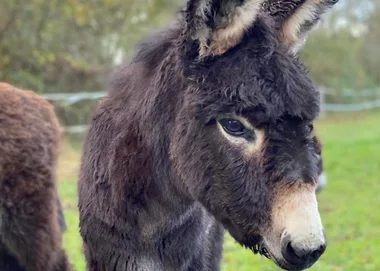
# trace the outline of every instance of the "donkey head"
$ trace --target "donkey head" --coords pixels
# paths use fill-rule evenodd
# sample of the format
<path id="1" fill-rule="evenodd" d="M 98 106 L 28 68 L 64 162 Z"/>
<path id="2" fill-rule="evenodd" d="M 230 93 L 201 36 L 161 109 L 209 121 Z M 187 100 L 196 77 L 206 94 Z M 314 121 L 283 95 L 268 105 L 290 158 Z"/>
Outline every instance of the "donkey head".
<path id="1" fill-rule="evenodd" d="M 321 165 L 320 146 L 313 132 L 313 123 L 319 112 L 319 94 L 314 88 L 306 70 L 296 57 L 298 46 L 322 13 L 336 1 L 326 0 L 296 0 L 289 10 L 285 1 L 241 0 L 189 0 L 184 13 L 184 23 L 179 47 L 185 93 L 176 118 L 170 151 L 179 185 L 193 198 L 201 203 L 230 233 L 242 245 L 270 258 L 280 267 L 290 270 L 303 270 L 314 264 L 326 249 L 326 241 L 318 209 L 315 191 Z"/>

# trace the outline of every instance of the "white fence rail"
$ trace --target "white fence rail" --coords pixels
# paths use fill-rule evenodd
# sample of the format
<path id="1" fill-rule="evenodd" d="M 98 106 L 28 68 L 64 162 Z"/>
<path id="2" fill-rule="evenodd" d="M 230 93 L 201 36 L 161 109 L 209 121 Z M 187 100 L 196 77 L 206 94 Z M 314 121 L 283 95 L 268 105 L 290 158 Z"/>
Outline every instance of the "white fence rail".
<path id="1" fill-rule="evenodd" d="M 98 99 L 104 97 L 105 93 L 106 92 L 100 91 L 96 92 L 88 92 L 68 93 L 57 93 L 47 94 L 41 95 L 48 100 L 53 101 L 62 101 L 64 105 L 68 106 L 84 100 L 91 100 Z"/>
<path id="2" fill-rule="evenodd" d="M 380 89 L 369 89 L 358 91 L 348 89 L 340 92 L 330 89 L 324 88 L 320 88 L 321 94 L 321 113 L 324 114 L 328 112 L 355 112 L 380 108 Z M 86 100 L 97 100 L 105 96 L 105 91 L 98 91 L 96 92 L 89 92 L 67 93 L 54 93 L 41 95 L 45 98 L 53 102 L 58 102 L 64 106 L 70 106 L 76 103 Z M 345 97 L 366 98 L 367 101 L 356 103 L 347 103 L 343 104 L 327 103 L 325 102 L 327 95 Z M 68 133 L 75 134 L 82 133 L 87 130 L 87 125 L 77 125 L 65 127 L 65 131 Z"/>

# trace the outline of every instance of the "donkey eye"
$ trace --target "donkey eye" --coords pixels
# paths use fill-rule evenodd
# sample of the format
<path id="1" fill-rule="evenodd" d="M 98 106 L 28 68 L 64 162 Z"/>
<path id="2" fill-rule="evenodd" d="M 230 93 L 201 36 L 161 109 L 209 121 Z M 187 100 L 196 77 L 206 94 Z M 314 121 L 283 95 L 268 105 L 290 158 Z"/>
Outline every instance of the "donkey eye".
<path id="1" fill-rule="evenodd" d="M 225 131 L 229 134 L 233 136 L 243 136 L 247 131 L 246 127 L 239 121 L 234 119 L 226 119 L 228 118 L 219 120 L 219 122 Z"/>

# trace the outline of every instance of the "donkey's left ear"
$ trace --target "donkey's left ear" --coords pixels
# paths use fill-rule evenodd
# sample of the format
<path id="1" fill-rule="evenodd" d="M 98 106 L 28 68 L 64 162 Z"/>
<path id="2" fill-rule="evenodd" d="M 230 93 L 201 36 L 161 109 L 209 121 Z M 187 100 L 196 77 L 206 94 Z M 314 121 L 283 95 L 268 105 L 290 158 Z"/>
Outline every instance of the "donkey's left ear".
<path id="1" fill-rule="evenodd" d="M 282 1 L 274 0 L 265 0 L 265 3 L 263 4 L 264 12 L 275 18 L 274 18 L 276 22 L 281 24 L 279 36 L 280 42 L 287 46 L 292 53 L 297 53 L 304 43 L 309 33 L 312 29 L 320 20 L 321 16 L 337 3 L 340 0 L 280 0 Z"/>
<path id="2" fill-rule="evenodd" d="M 186 15 L 187 30 L 191 39 L 199 42 L 199 56 L 206 56 L 221 55 L 231 48 L 237 45 L 242 39 L 245 33 L 254 23 L 261 9 L 261 5 L 265 0 L 189 0 L 187 4 Z"/>

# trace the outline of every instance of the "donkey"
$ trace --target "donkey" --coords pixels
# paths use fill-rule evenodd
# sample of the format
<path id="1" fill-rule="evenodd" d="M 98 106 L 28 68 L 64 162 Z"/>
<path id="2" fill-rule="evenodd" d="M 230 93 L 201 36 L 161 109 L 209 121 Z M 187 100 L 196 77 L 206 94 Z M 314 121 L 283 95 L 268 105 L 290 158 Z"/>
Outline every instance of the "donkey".
<path id="1" fill-rule="evenodd" d="M 263 0 L 189 0 L 173 25 L 141 44 L 137 54 L 131 62 L 117 70 L 111 78 L 107 95 L 97 106 L 84 142 L 78 187 L 80 219 L 80 232 L 83 239 L 87 270 L 94 271 L 152 270 L 157 271 L 189 271 L 220 270 L 225 229 L 242 246 L 269 258 L 281 268 L 289 270 L 304 270 L 313 265 L 326 250 L 326 241 L 315 194 L 322 159 L 319 142 L 313 131 L 313 123 L 319 112 L 319 95 L 297 55 L 308 32 L 322 14 L 336 2 L 329 0 L 314 0 L 298 1 L 291 12 L 277 4 L 275 13 L 272 4 Z"/>
<path id="2" fill-rule="evenodd" d="M 61 131 L 60 126 L 52 105 L 32 91 L 24 91 L 6 83 L 0 83 L 0 235 L 0 271 L 70 271 L 71 267 L 62 246 L 62 232 L 66 231 L 66 226 L 61 204 L 57 191 L 56 182 L 56 167 Z"/>

